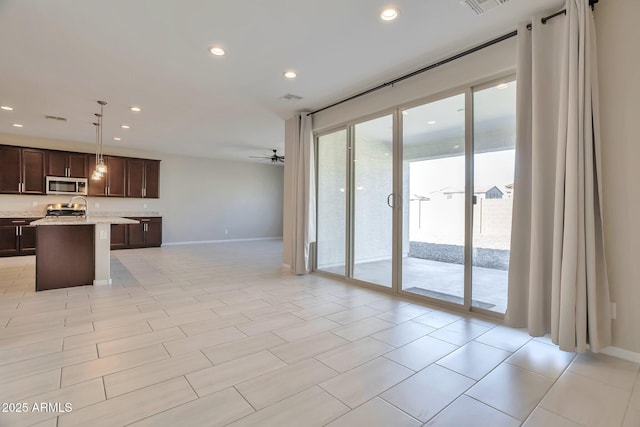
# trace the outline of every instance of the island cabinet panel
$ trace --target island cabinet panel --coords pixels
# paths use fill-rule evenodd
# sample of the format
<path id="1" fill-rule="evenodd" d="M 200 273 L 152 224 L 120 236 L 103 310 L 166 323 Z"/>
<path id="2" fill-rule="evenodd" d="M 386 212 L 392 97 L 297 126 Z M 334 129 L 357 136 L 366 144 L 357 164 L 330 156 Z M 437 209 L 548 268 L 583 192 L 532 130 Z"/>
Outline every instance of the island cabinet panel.
<path id="1" fill-rule="evenodd" d="M 35 254 L 36 237 L 35 236 L 35 227 L 28 224 L 40 218 L 2 218 L 0 221 L 0 256 L 32 255 Z"/>
<path id="2" fill-rule="evenodd" d="M 0 146 L 0 193 L 7 194 L 45 194 L 45 151 L 43 150 L 24 148 L 9 146 Z"/>
<path id="3" fill-rule="evenodd" d="M 37 226 L 36 282 L 36 291 L 63 288 L 75 286 L 92 285 L 95 275 L 94 246 L 94 225 L 58 225 L 54 226 Z"/>
<path id="4" fill-rule="evenodd" d="M 159 165 L 160 161 L 155 160 L 135 159 L 127 159 L 127 187 L 126 196 L 138 198 L 159 198 Z"/>
<path id="5" fill-rule="evenodd" d="M 88 178 L 88 161 L 89 155 L 82 153 L 76 153 L 60 151 L 47 151 L 47 166 L 46 175 L 51 176 L 81 178 Z"/>

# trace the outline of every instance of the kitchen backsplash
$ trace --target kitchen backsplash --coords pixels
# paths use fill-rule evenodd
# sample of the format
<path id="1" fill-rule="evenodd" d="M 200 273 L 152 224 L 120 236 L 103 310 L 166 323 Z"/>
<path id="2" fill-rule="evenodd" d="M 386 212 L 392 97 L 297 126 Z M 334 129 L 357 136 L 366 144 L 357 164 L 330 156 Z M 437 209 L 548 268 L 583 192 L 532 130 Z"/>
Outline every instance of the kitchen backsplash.
<path id="1" fill-rule="evenodd" d="M 127 199 L 96 197 L 87 197 L 89 213 L 96 216 L 160 216 L 160 206 L 159 199 Z M 18 196 L 8 195 L 0 195 L 0 218 L 17 217 L 40 217 L 45 215 L 47 205 L 58 203 L 69 203 L 71 196 L 32 196 L 22 195 Z"/>

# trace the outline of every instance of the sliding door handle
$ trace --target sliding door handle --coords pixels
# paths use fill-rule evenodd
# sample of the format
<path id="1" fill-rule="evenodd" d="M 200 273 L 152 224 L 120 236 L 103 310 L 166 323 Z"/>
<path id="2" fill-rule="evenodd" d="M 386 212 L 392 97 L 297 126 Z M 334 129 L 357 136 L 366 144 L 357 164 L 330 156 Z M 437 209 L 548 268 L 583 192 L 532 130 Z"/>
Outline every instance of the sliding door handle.
<path id="1" fill-rule="evenodd" d="M 394 207 L 392 203 L 389 202 L 392 200 L 392 199 L 394 195 L 395 194 L 391 193 L 387 196 L 387 205 L 391 208 L 393 208 Z"/>

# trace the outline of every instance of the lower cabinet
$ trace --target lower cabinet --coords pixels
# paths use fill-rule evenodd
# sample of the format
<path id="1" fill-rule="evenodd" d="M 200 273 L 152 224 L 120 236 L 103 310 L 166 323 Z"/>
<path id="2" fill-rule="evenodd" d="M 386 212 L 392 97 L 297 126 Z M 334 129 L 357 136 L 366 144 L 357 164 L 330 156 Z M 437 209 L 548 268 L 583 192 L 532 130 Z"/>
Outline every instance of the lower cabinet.
<path id="1" fill-rule="evenodd" d="M 28 224 L 40 218 L 2 218 L 0 221 L 0 256 L 34 255 L 36 243 L 36 227 Z"/>
<path id="2" fill-rule="evenodd" d="M 127 238 L 128 224 L 111 224 L 111 240 L 110 245 L 111 249 L 122 249 L 127 248 Z"/>
<path id="3" fill-rule="evenodd" d="M 111 229 L 111 249 L 145 248 L 148 247 L 160 247 L 162 243 L 162 217 L 132 217 L 129 218 L 140 222 L 137 224 L 112 224 Z"/>

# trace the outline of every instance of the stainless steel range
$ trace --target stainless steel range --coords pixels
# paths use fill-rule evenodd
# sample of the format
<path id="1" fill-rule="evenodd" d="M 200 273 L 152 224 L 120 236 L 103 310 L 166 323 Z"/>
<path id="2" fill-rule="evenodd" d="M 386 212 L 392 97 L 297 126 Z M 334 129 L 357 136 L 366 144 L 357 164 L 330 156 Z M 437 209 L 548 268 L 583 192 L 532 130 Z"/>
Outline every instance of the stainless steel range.
<path id="1" fill-rule="evenodd" d="M 48 205 L 46 209 L 46 217 L 86 217 L 88 212 L 87 208 L 86 199 L 80 196 L 75 196 L 77 197 L 72 198 L 69 203 L 65 204 L 58 203 Z M 76 198 L 84 200 L 84 204 L 73 203 Z"/>

